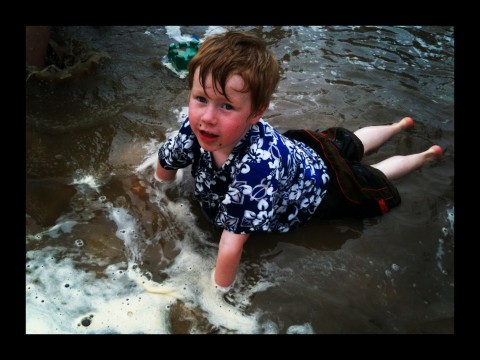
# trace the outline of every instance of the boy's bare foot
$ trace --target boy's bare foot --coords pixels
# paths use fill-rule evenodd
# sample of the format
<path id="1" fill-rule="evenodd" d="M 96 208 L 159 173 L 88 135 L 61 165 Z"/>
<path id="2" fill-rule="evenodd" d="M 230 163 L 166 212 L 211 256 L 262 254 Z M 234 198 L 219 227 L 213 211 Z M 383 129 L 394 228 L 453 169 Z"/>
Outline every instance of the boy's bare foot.
<path id="1" fill-rule="evenodd" d="M 434 153 L 435 153 L 438 158 L 441 158 L 443 156 L 443 152 L 442 148 L 438 145 L 434 145 L 428 150 L 430 150 Z"/>
<path id="2" fill-rule="evenodd" d="M 403 131 L 409 128 L 413 127 L 414 123 L 413 119 L 410 117 L 406 117 L 402 119 L 397 123 Z"/>
<path id="3" fill-rule="evenodd" d="M 443 157 L 443 151 L 441 147 L 437 145 L 432 145 L 426 152 L 427 160 L 432 160 L 439 159 Z"/>

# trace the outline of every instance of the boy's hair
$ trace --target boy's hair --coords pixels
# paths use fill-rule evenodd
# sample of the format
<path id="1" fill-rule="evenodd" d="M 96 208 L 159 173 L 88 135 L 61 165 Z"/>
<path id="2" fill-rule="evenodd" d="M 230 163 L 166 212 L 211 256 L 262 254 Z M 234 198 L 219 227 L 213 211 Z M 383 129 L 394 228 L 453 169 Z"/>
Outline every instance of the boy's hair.
<path id="1" fill-rule="evenodd" d="M 206 78 L 211 73 L 215 91 L 217 91 L 228 99 L 225 88 L 229 76 L 237 74 L 242 77 L 245 84 L 244 92 L 251 91 L 252 103 L 252 115 L 268 104 L 272 95 L 275 90 L 280 78 L 279 65 L 274 55 L 267 47 L 264 41 L 249 33 L 231 31 L 226 33 L 210 36 L 202 43 L 198 52 L 188 64 L 188 73 L 189 88 L 192 89 L 195 70 L 200 66 L 199 81 L 205 90 Z"/>

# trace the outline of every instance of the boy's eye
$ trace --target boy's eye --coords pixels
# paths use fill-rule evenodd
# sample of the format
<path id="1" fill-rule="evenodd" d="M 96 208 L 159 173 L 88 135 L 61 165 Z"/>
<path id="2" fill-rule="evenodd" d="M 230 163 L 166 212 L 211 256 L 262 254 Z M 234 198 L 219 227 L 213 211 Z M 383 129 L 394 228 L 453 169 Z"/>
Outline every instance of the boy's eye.
<path id="1" fill-rule="evenodd" d="M 233 106 L 229 104 L 224 104 L 222 107 L 227 110 L 233 110 Z"/>
<path id="2" fill-rule="evenodd" d="M 201 96 L 197 96 L 197 101 L 204 103 L 208 102 L 207 101 L 206 98 Z"/>

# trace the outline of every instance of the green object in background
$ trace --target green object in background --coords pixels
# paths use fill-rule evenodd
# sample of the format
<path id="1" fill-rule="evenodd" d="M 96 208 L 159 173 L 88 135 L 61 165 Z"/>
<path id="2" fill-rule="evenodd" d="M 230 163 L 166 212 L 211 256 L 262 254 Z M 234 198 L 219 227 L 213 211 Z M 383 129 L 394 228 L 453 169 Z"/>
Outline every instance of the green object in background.
<path id="1" fill-rule="evenodd" d="M 168 56 L 169 60 L 172 64 L 178 71 L 187 70 L 189 61 L 192 59 L 197 52 L 200 45 L 198 41 L 193 40 L 186 42 L 180 42 L 177 44 L 173 43 L 169 45 Z"/>

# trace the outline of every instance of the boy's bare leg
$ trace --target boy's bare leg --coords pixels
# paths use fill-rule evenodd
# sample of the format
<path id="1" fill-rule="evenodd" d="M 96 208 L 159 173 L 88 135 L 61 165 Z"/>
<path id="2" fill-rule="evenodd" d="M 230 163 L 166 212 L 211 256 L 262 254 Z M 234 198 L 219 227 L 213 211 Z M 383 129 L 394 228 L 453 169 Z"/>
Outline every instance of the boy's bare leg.
<path id="1" fill-rule="evenodd" d="M 433 145 L 427 150 L 420 153 L 403 156 L 394 156 L 373 165 L 372 166 L 383 172 L 387 177 L 387 178 L 392 180 L 397 179 L 421 167 L 427 162 L 440 158 L 444 155 L 441 147 L 437 145 Z"/>
<path id="2" fill-rule="evenodd" d="M 384 125 L 370 126 L 362 128 L 354 132 L 357 136 L 362 142 L 364 146 L 364 154 L 368 154 L 380 147 L 384 143 L 394 135 L 403 130 L 413 127 L 414 123 L 412 118 L 406 117 L 398 122 L 390 125 Z"/>

